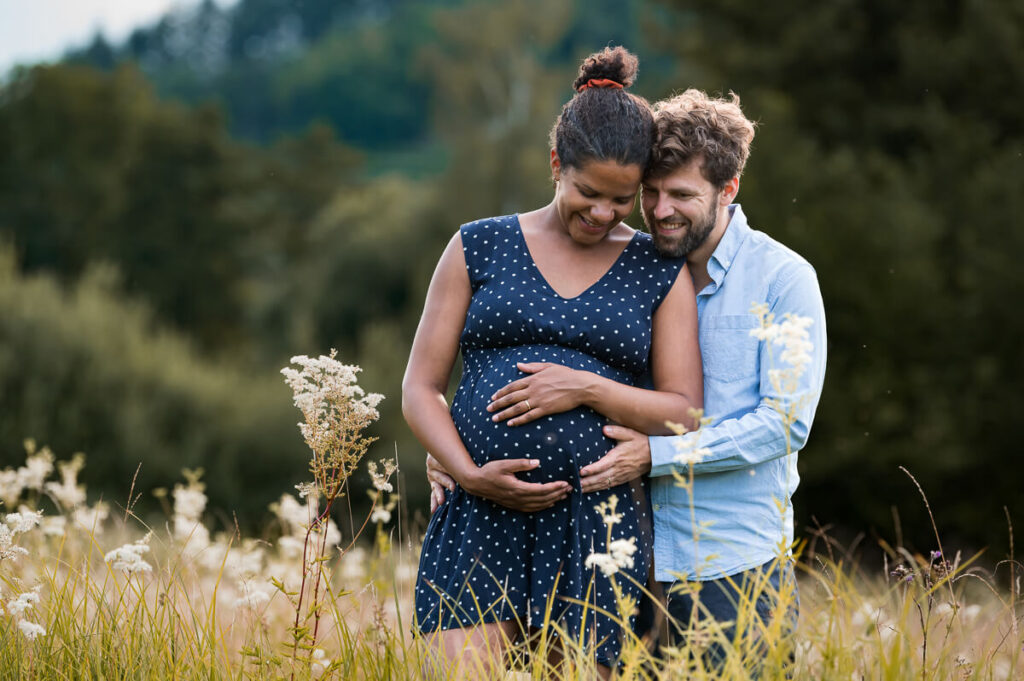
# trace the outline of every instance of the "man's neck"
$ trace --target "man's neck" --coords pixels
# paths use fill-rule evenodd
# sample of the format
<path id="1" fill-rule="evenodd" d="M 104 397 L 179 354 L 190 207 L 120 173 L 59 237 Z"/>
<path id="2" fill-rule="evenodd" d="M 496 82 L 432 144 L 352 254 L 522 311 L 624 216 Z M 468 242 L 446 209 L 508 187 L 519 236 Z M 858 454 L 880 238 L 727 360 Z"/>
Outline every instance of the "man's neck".
<path id="1" fill-rule="evenodd" d="M 731 213 L 727 205 L 719 209 L 715 227 L 704 242 L 687 256 L 688 267 L 694 284 L 695 291 L 699 294 L 712 280 L 708 273 L 707 266 L 712 255 L 725 234 L 731 219 Z"/>

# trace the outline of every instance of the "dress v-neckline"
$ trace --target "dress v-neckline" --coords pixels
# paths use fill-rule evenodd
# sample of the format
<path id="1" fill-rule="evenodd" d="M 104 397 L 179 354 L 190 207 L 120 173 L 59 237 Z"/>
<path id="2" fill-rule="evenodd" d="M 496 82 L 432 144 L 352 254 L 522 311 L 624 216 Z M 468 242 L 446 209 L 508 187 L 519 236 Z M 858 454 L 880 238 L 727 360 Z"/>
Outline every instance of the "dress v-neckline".
<path id="1" fill-rule="evenodd" d="M 617 266 L 636 239 L 640 232 L 636 229 L 630 239 L 622 249 L 612 264 L 604 271 L 600 277 L 577 294 L 573 296 L 565 296 L 555 289 L 541 270 L 534 257 L 528 243 L 518 214 L 516 214 L 515 219 L 517 231 L 523 248 L 529 261 L 532 265 L 535 276 L 546 286 L 549 291 L 562 300 L 571 301 L 579 299 L 602 283 Z"/>

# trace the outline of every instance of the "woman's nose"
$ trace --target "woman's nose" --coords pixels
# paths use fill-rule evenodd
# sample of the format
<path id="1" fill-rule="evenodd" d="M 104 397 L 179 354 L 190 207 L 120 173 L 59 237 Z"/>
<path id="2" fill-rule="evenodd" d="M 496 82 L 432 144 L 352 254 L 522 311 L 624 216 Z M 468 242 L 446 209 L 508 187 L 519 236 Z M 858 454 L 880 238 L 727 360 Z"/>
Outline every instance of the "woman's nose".
<path id="1" fill-rule="evenodd" d="M 614 211 L 610 203 L 601 202 L 596 204 L 592 207 L 590 212 L 593 219 L 600 222 L 606 222 L 611 220 L 614 216 Z"/>

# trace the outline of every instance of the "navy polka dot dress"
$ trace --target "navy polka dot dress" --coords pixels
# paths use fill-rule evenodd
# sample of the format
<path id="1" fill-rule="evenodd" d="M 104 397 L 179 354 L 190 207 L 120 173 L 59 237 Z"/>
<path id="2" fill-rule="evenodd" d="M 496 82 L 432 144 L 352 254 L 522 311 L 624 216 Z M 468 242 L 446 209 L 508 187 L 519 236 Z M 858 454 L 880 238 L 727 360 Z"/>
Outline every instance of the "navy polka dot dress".
<path id="1" fill-rule="evenodd" d="M 649 235 L 638 231 L 613 265 L 598 282 L 574 298 L 564 299 L 548 285 L 530 255 L 516 215 L 480 220 L 461 227 L 461 237 L 473 295 L 460 341 L 464 370 L 450 413 L 468 451 L 478 465 L 502 458 L 536 458 L 541 466 L 519 476 L 530 482 L 570 481 L 575 491 L 549 510 L 522 514 L 456 488 L 432 517 L 424 540 L 416 589 L 417 626 L 422 633 L 516 619 L 523 630 L 553 619 L 576 638 L 582 625 L 593 639 L 597 659 L 610 666 L 618 656 L 620 631 L 613 621 L 598 611 L 617 612 L 609 577 L 584 565 L 588 554 L 607 551 L 608 529 L 594 507 L 615 494 L 622 521 L 612 527 L 612 540 L 636 537 L 635 565 L 614 577 L 621 588 L 638 596 L 634 582 L 646 584 L 651 542 L 648 503 L 643 484 L 635 483 L 587 494 L 580 493 L 579 468 L 598 460 L 615 444 L 600 432 L 607 419 L 587 407 L 552 415 L 518 427 L 492 421 L 486 407 L 494 391 L 525 375 L 516 368 L 516 362 L 552 362 L 592 372 L 622 383 L 635 384 L 648 372 L 652 315 L 676 279 L 685 260 L 659 257 Z"/>

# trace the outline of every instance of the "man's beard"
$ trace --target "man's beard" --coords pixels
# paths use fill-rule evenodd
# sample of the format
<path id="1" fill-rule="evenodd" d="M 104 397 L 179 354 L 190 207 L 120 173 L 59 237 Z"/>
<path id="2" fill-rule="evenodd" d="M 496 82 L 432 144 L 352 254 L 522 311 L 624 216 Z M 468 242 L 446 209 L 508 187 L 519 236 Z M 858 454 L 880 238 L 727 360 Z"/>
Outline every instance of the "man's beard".
<path id="1" fill-rule="evenodd" d="M 712 203 L 708 212 L 699 219 L 680 229 L 683 233 L 682 237 L 676 238 L 660 234 L 657 228 L 657 222 L 667 222 L 654 220 L 643 212 L 645 222 L 653 238 L 655 246 L 661 255 L 669 257 L 681 257 L 686 256 L 701 246 L 706 240 L 714 228 L 717 220 L 717 195 Z"/>

